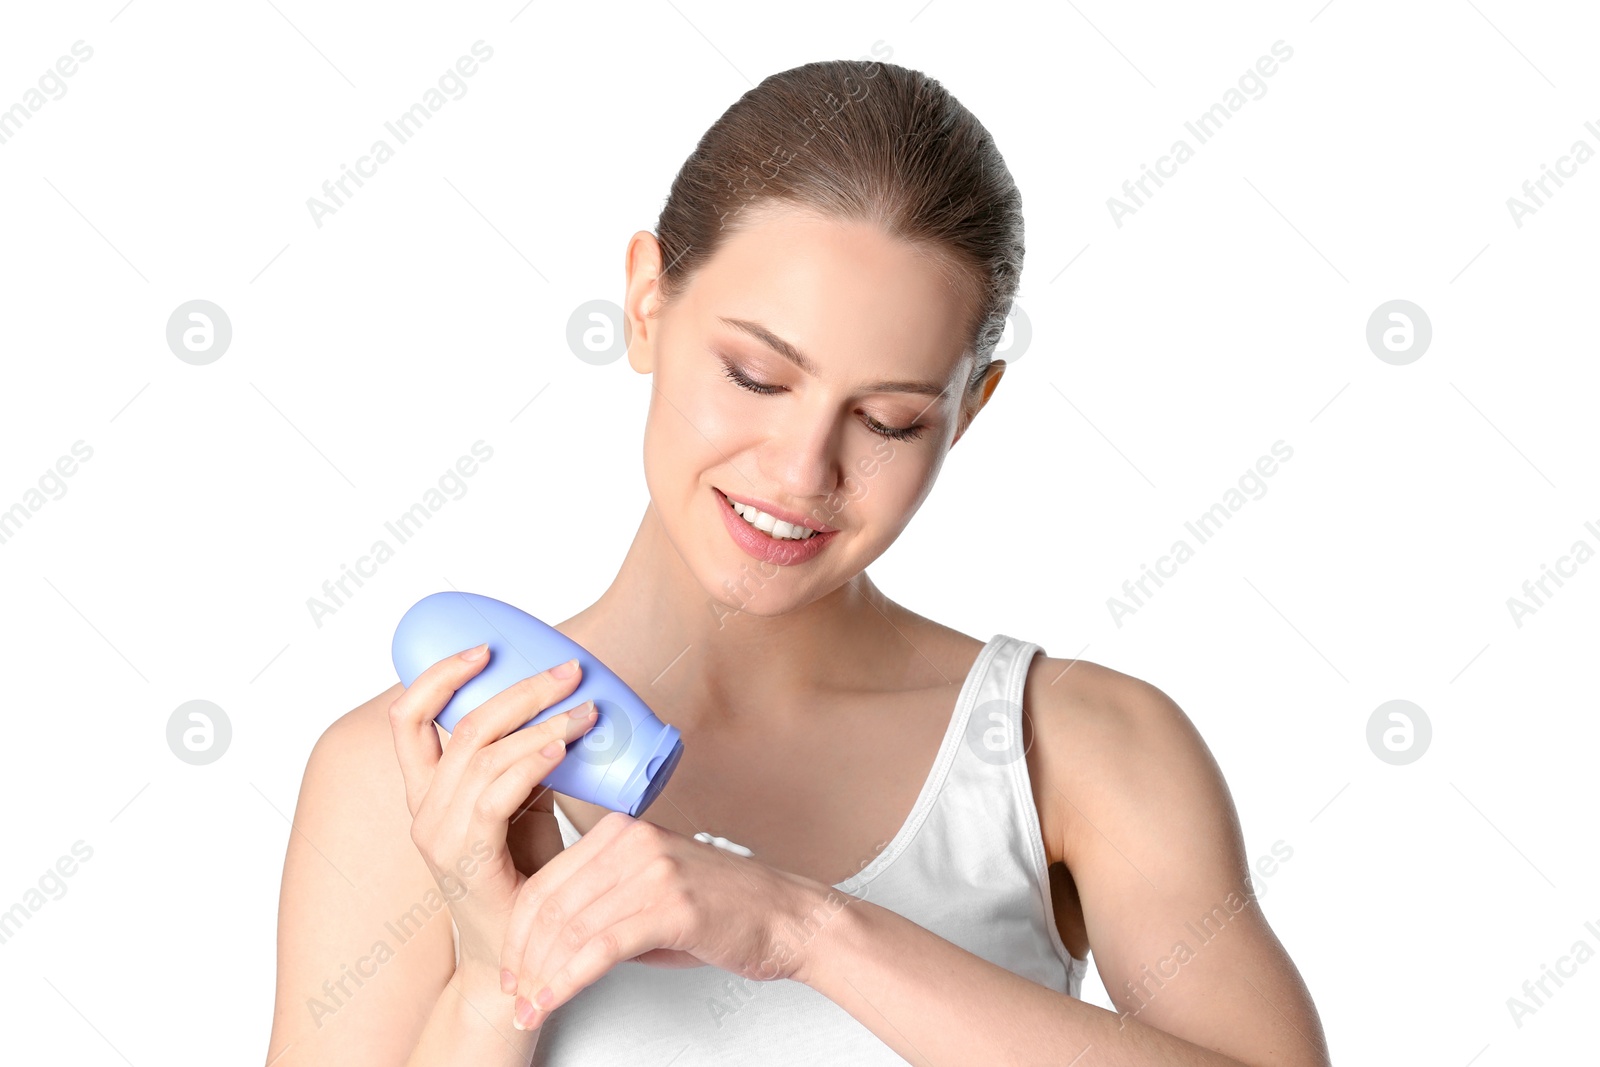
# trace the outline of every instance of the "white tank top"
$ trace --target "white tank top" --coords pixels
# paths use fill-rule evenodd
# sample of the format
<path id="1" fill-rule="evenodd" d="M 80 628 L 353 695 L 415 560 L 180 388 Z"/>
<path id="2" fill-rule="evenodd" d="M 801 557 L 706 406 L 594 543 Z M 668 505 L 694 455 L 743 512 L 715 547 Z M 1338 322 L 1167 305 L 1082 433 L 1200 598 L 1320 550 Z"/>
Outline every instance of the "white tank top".
<path id="1" fill-rule="evenodd" d="M 1054 923 L 1044 846 L 1021 741 L 1020 714 L 1027 668 L 1040 646 L 998 633 L 984 645 L 962 686 L 938 753 L 908 818 L 885 848 L 858 873 L 833 888 L 890 909 L 949 941 L 1038 984 L 1079 998 L 1088 961 L 1070 956 Z M 858 1020 L 812 988 L 791 980 L 747 981 L 718 967 L 660 968 L 624 960 L 553 1012 L 543 1024 L 532 1063 L 552 1067 L 652 1064 L 699 1065 L 848 1063 L 854 1065 L 901 1064 L 905 1061 Z M 555 812 L 566 847 L 578 840 L 579 833 L 557 804 Z"/>

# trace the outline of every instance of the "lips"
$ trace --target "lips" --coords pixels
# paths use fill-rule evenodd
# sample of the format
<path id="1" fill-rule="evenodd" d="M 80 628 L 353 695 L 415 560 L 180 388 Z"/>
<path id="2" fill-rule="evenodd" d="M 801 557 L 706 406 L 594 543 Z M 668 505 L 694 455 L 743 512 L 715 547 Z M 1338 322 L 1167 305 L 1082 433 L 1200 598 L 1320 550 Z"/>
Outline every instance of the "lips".
<path id="1" fill-rule="evenodd" d="M 836 528 L 818 524 L 811 518 L 756 498 L 737 497 L 722 493 L 724 497 L 737 503 L 763 511 L 778 519 L 796 526 L 803 526 L 821 533 L 837 532 Z"/>
<path id="2" fill-rule="evenodd" d="M 787 540 L 775 538 L 748 523 L 733 510 L 726 495 L 713 487 L 714 500 L 732 540 L 748 555 L 760 561 L 783 566 L 797 565 L 811 560 L 827 546 L 838 533 L 838 529 L 827 527 L 805 540 Z M 794 513 L 774 510 L 758 501 L 740 499 L 740 503 L 747 503 L 788 522 L 795 521 Z"/>

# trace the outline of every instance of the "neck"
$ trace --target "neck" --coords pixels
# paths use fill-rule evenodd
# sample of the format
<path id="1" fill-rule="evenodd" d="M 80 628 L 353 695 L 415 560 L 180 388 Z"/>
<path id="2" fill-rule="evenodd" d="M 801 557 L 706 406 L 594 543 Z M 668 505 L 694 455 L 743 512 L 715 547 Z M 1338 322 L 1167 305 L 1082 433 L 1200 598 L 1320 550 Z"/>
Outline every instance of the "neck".
<path id="1" fill-rule="evenodd" d="M 895 632 L 907 613 L 884 597 L 864 572 L 803 605 L 776 615 L 757 614 L 781 592 L 788 597 L 798 585 L 789 569 L 776 575 L 754 561 L 715 596 L 707 592 L 686 565 L 649 504 L 616 577 L 596 602 L 559 626 L 630 683 L 659 716 L 683 729 L 804 709 L 794 699 L 835 681 L 868 672 L 905 640 Z"/>

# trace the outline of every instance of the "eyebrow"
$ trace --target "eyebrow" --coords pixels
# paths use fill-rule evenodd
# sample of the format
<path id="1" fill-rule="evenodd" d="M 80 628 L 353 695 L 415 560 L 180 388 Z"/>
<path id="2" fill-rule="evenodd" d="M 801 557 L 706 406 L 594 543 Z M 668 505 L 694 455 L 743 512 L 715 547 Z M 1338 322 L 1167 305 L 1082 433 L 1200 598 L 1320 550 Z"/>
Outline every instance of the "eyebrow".
<path id="1" fill-rule="evenodd" d="M 719 321 L 728 326 L 752 336 L 792 363 L 806 374 L 815 377 L 820 376 L 816 365 L 793 345 L 759 323 L 747 320 L 719 316 Z M 943 396 L 946 387 L 940 383 L 912 380 L 882 380 L 868 384 L 867 392 L 898 392 L 920 394 L 935 397 Z"/>

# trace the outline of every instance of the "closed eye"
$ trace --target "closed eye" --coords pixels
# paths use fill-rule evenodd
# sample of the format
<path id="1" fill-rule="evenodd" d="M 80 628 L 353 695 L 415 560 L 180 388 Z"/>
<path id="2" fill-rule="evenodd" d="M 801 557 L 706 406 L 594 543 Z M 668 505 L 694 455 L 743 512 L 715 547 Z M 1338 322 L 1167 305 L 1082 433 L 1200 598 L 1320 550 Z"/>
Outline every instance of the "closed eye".
<path id="1" fill-rule="evenodd" d="M 726 376 L 741 387 L 749 391 L 764 395 L 774 394 L 783 390 L 779 387 L 757 382 L 745 375 L 737 366 L 727 359 L 723 359 Z"/>
<path id="2" fill-rule="evenodd" d="M 782 387 L 756 381 L 747 375 L 730 359 L 718 356 L 725 369 L 725 376 L 741 388 L 759 395 L 772 395 L 786 390 Z M 912 440 L 920 437 L 926 428 L 926 424 L 918 423 L 905 428 L 889 427 L 866 415 L 863 420 L 871 431 L 887 439 L 899 441 Z"/>

